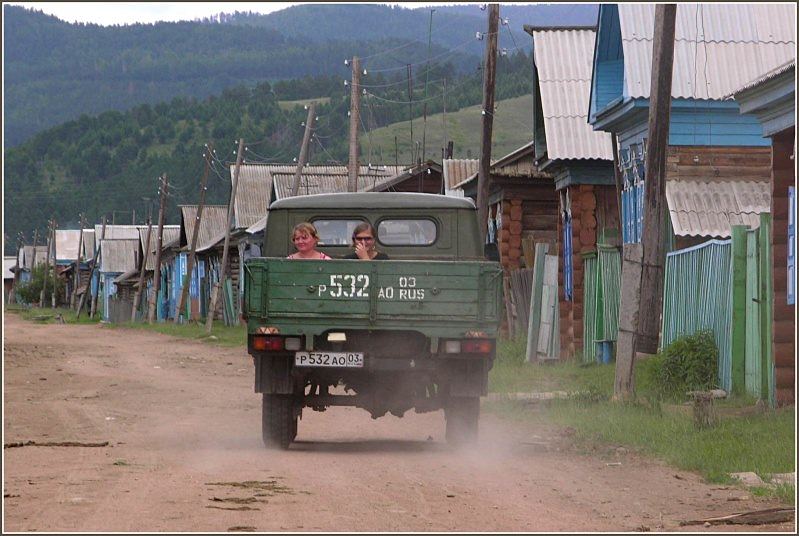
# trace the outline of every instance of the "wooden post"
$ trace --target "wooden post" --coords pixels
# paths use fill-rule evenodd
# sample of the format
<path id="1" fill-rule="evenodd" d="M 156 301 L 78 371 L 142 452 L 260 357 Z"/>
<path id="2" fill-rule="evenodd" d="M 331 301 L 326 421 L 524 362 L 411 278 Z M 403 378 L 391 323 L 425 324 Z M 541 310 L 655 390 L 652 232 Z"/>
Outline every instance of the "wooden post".
<path id="1" fill-rule="evenodd" d="M 24 242 L 24 238 L 21 232 L 19 232 L 17 240 L 17 245 L 18 245 L 16 258 L 15 263 L 13 282 L 12 287 L 9 293 L 8 300 L 8 304 L 16 304 L 16 288 L 18 284 L 19 278 L 19 257 L 22 250 L 23 252 Z"/>
<path id="2" fill-rule="evenodd" d="M 665 159 L 668 142 L 676 4 L 660 4 L 655 7 L 655 20 L 649 117 L 648 146 L 646 156 L 644 217 L 641 244 L 623 244 L 622 282 L 614 389 L 614 400 L 625 400 L 634 396 L 634 365 L 637 352 L 655 353 L 657 349 L 662 299 L 665 256 Z"/>
<path id="3" fill-rule="evenodd" d="M 307 161 L 308 147 L 315 117 L 315 102 L 310 102 L 308 110 L 308 115 L 306 121 L 304 135 L 300 152 L 298 164 L 295 174 L 291 194 L 293 196 L 297 197 L 301 179 L 302 171 Z"/>
<path id="4" fill-rule="evenodd" d="M 414 147 L 413 128 L 413 113 L 412 76 L 412 64 L 407 64 L 407 76 L 408 88 L 409 110 L 410 134 L 411 166 L 415 161 Z"/>
<path id="5" fill-rule="evenodd" d="M 477 196 L 478 219 L 480 230 L 481 243 L 485 245 L 487 232 L 488 208 L 488 202 L 490 183 L 491 150 L 492 138 L 495 82 L 496 77 L 497 36 L 498 30 L 499 4 L 489 4 L 488 38 L 486 45 L 484 75 L 482 110 L 481 151 L 478 179 Z"/>
<path id="6" fill-rule="evenodd" d="M 731 230 L 732 238 L 732 286 L 731 307 L 732 311 L 731 324 L 731 385 L 733 393 L 740 395 L 745 394 L 746 328 L 746 289 L 747 227 L 742 225 L 733 225 Z"/>
<path id="7" fill-rule="evenodd" d="M 241 164 L 244 144 L 244 138 L 239 139 L 239 145 L 236 163 L 233 176 L 232 186 L 228 209 L 226 233 L 223 249 L 223 256 L 220 268 L 219 281 L 214 285 L 211 295 L 211 300 L 206 321 L 206 329 L 207 333 L 211 333 L 220 290 L 225 281 L 228 250 L 233 217 L 235 199 Z"/>
<path id="8" fill-rule="evenodd" d="M 149 258 L 152 226 L 151 216 L 149 214 L 146 222 L 148 227 L 140 272 L 138 282 L 138 288 L 134 295 L 131 317 L 132 322 L 136 322 L 136 313 L 139 307 L 143 290 L 144 282 L 146 271 L 147 262 Z"/>
<path id="9" fill-rule="evenodd" d="M 43 284 L 40 296 L 39 306 L 42 308 L 44 307 L 44 302 L 46 294 L 47 284 L 49 273 L 50 254 L 51 248 L 51 244 L 52 230 L 53 220 L 48 220 L 48 234 L 46 255 L 46 259 L 43 278 Z"/>
<path id="10" fill-rule="evenodd" d="M 70 309 L 74 309 L 75 307 L 76 294 L 80 283 L 80 269 L 83 235 L 84 220 L 83 213 L 79 215 L 80 228 L 79 239 L 75 273 L 73 275 L 73 290 L 70 297 Z"/>
<path id="11" fill-rule="evenodd" d="M 87 296 L 91 296 L 90 309 L 90 317 L 93 317 L 96 306 L 97 294 L 99 294 L 99 280 L 97 292 L 91 293 L 91 286 L 95 269 L 98 269 L 98 274 L 99 272 L 98 266 L 100 251 L 100 245 L 105 236 L 106 218 L 104 215 L 102 221 L 101 236 L 99 239 L 95 235 L 95 245 L 92 262 L 89 275 L 89 279 L 87 285 L 87 289 L 82 296 L 78 306 L 77 317 L 79 319 L 81 311 L 86 300 Z"/>
<path id="12" fill-rule="evenodd" d="M 56 239 L 57 223 L 54 217 L 53 221 L 52 238 L 52 242 L 51 240 L 53 255 L 52 253 L 53 269 L 53 288 L 51 294 L 51 307 L 53 310 L 56 306 L 57 282 L 57 258 Z"/>
<path id="13" fill-rule="evenodd" d="M 196 248 L 198 236 L 207 188 L 207 180 L 209 175 L 212 146 L 206 146 L 205 161 L 205 168 L 201 182 L 200 197 L 190 245 L 190 252 L 187 264 L 187 272 L 183 279 L 181 291 L 175 314 L 175 324 L 179 323 L 180 315 L 186 301 L 191 281 L 191 276 L 194 266 L 196 254 Z M 187 320 L 191 320 L 191 312 L 187 316 Z"/>
<path id="14" fill-rule="evenodd" d="M 358 129 L 360 109 L 360 61 L 357 56 L 352 61 L 351 105 L 350 118 L 349 157 L 348 192 L 354 192 L 358 190 L 358 174 L 359 170 L 358 157 Z"/>
<path id="15" fill-rule="evenodd" d="M 677 4 L 658 4 L 655 8 L 655 23 L 649 116 L 647 149 L 645 159 L 645 190 L 642 238 L 643 252 L 643 265 L 641 286 L 639 327 L 637 331 L 639 352 L 657 353 L 662 307 L 667 234 L 666 171 L 666 152 L 668 146 L 676 12 Z"/>
<path id="16" fill-rule="evenodd" d="M 100 232 L 100 242 L 97 242 L 97 246 L 95 249 L 93 270 L 92 270 L 91 275 L 94 276 L 94 270 L 97 270 L 97 292 L 92 293 L 92 300 L 91 307 L 89 310 L 89 318 L 94 318 L 94 316 L 97 311 L 97 300 L 100 296 L 100 262 L 103 256 L 103 251 L 100 247 L 101 242 L 105 239 L 105 231 L 106 217 L 103 215 L 103 226 Z M 89 277 L 89 283 L 91 286 L 91 276 Z"/>
<path id="17" fill-rule="evenodd" d="M 166 198 L 168 191 L 168 180 L 166 174 L 163 174 L 161 178 L 159 218 L 157 236 L 157 242 L 156 259 L 154 269 L 152 292 L 148 304 L 148 323 L 153 324 L 156 319 L 158 295 L 160 288 L 160 275 L 161 253 L 163 242 L 163 229 L 165 214 L 165 208 Z"/>

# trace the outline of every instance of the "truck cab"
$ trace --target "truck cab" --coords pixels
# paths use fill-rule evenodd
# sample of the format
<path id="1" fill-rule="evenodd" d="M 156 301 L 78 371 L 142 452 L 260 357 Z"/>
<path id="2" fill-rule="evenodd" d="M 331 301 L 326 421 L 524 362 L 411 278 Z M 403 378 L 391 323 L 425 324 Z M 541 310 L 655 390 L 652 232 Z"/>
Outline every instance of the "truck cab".
<path id="1" fill-rule="evenodd" d="M 296 436 L 298 421 L 306 407 L 320 412 L 333 405 L 355 406 L 368 410 L 374 419 L 390 413 L 400 417 L 411 408 L 418 412 L 445 410 L 448 441 L 459 443 L 476 439 L 479 416 L 479 397 L 486 394 L 488 373 L 493 363 L 501 311 L 502 273 L 499 263 L 486 260 L 481 245 L 475 207 L 471 200 L 429 194 L 364 192 L 302 196 L 277 201 L 270 205 L 262 250 L 264 256 L 245 262 L 245 313 L 248 324 L 248 350 L 255 362 L 255 391 L 262 394 L 262 438 L 268 447 L 287 448 Z M 334 260 L 289 260 L 292 228 L 300 222 L 312 222 L 321 237 L 317 248 Z M 390 260 L 343 260 L 351 251 L 352 229 L 366 220 L 376 229 L 377 248 Z"/>

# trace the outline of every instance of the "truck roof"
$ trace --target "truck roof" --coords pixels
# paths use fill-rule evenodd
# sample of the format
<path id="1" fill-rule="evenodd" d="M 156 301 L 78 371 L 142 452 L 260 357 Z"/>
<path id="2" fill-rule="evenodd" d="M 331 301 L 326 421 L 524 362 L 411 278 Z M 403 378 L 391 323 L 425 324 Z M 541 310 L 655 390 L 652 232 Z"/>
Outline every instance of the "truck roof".
<path id="1" fill-rule="evenodd" d="M 394 208 L 445 208 L 476 209 L 472 199 L 433 194 L 402 192 L 352 192 L 350 193 L 338 193 L 298 196 L 277 200 L 271 204 L 270 210 L 280 209 L 329 208 L 375 209 Z"/>

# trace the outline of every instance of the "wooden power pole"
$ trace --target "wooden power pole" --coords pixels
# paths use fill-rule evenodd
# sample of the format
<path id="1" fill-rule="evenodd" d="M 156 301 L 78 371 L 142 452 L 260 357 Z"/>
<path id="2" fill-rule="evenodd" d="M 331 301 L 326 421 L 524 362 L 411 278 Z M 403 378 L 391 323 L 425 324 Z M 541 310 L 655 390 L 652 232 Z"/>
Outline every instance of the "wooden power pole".
<path id="1" fill-rule="evenodd" d="M 499 4 L 489 4 L 489 15 L 484 74 L 482 113 L 481 152 L 479 163 L 477 202 L 481 241 L 485 243 L 486 238 L 488 215 L 488 200 L 490 184 L 491 149 L 492 141 L 493 119 L 496 71 L 498 22 L 499 18 Z"/>
<path id="2" fill-rule="evenodd" d="M 358 174 L 359 170 L 358 157 L 358 129 L 360 109 L 360 61 L 358 57 L 354 57 L 352 61 L 351 103 L 350 118 L 349 157 L 348 192 L 354 192 L 358 190 Z"/>
<path id="3" fill-rule="evenodd" d="M 224 242 L 222 262 L 220 268 L 219 280 L 212 289 L 210 305 L 208 311 L 206 322 L 206 329 L 207 333 L 211 333 L 215 313 L 221 288 L 225 281 L 226 273 L 228 252 L 233 216 L 235 199 L 241 164 L 243 155 L 244 139 L 240 138 L 236 163 L 233 176 L 232 186 L 228 209 L 226 233 Z"/>
<path id="4" fill-rule="evenodd" d="M 84 218 L 82 213 L 79 216 L 80 227 L 78 248 L 75 273 L 73 275 L 73 289 L 70 298 L 70 309 L 74 309 L 75 307 L 76 294 L 80 283 L 80 272 L 81 256 L 83 244 L 83 236 Z"/>
<path id="5" fill-rule="evenodd" d="M 155 320 L 157 309 L 158 293 L 160 289 L 160 278 L 161 251 L 163 244 L 163 227 L 164 223 L 166 198 L 168 191 L 168 180 L 166 174 L 162 174 L 161 179 L 160 195 L 159 218 L 157 236 L 157 244 L 156 257 L 154 269 L 152 292 L 148 304 L 148 323 L 153 324 Z"/>
<path id="6" fill-rule="evenodd" d="M 21 251 L 23 251 L 24 243 L 24 235 L 20 232 L 17 237 L 17 251 L 14 270 L 13 275 L 13 284 L 8 296 L 8 304 L 16 304 L 16 295 L 17 287 L 19 280 L 19 259 Z"/>
<path id="7" fill-rule="evenodd" d="M 656 353 L 657 347 L 662 301 L 665 253 L 665 163 L 669 130 L 676 10 L 676 4 L 658 4 L 655 8 L 653 54 L 648 130 L 648 141 L 645 159 L 645 193 L 642 238 L 642 244 L 625 244 L 622 271 L 622 286 L 614 393 L 616 399 L 629 399 L 634 393 L 634 360 L 637 352 Z"/>
<path id="8" fill-rule="evenodd" d="M 57 223 L 54 217 L 53 221 L 52 236 L 52 248 L 53 252 L 52 256 L 53 266 L 53 288 L 51 294 L 51 308 L 56 308 L 57 280 L 57 244 L 56 239 Z"/>
<path id="9" fill-rule="evenodd" d="M 101 234 L 100 240 L 95 239 L 96 243 L 94 259 L 90 273 L 89 284 L 90 286 L 93 279 L 94 270 L 97 270 L 98 276 L 97 292 L 92 292 L 89 312 L 90 318 L 93 318 L 96 312 L 100 289 L 100 282 L 99 278 L 100 268 L 100 264 L 102 256 L 101 242 L 105 239 L 105 235 L 107 219 L 105 214 L 102 219 Z M 78 317 L 80 313 L 80 308 L 79 306 Z"/>
<path id="10" fill-rule="evenodd" d="M 295 173 L 291 194 L 293 196 L 297 197 L 301 179 L 302 171 L 307 161 L 308 147 L 315 117 L 315 102 L 310 102 L 308 110 L 308 114 L 305 125 L 305 129 L 301 148 L 299 158 L 297 169 Z"/>
<path id="11" fill-rule="evenodd" d="M 181 291 L 176 310 L 174 322 L 178 324 L 181 318 L 180 314 L 186 301 L 189 289 L 196 256 L 196 247 L 205 199 L 205 195 L 207 190 L 207 180 L 209 175 L 212 146 L 206 146 L 204 173 L 201 180 L 200 197 L 190 244 L 190 251 L 187 263 L 187 272 L 183 279 Z M 191 317 L 191 312 L 187 316 L 188 321 Z"/>
<path id="12" fill-rule="evenodd" d="M 43 282 L 42 289 L 40 295 L 40 299 L 39 303 L 41 308 L 45 307 L 44 306 L 44 302 L 46 294 L 47 284 L 48 279 L 49 275 L 50 253 L 52 244 L 51 239 L 53 234 L 52 231 L 53 221 L 48 219 L 48 236 L 47 241 L 46 260 L 44 270 Z"/>
<path id="13" fill-rule="evenodd" d="M 151 215 L 148 214 L 146 223 L 148 228 L 145 240 L 145 244 L 138 282 L 138 287 L 134 295 L 133 304 L 131 314 L 131 321 L 136 322 L 136 314 L 140 304 L 143 291 L 144 282 L 150 250 L 152 225 Z"/>

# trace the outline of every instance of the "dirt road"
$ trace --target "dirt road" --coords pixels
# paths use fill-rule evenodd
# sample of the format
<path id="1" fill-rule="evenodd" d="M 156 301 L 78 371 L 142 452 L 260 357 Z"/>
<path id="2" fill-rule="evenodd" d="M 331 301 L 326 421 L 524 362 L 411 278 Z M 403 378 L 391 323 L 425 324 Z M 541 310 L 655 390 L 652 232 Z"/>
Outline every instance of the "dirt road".
<path id="1" fill-rule="evenodd" d="M 363 409 L 333 408 L 323 413 L 305 410 L 296 443 L 286 452 L 264 450 L 260 440 L 260 395 L 253 393 L 253 364 L 245 349 L 228 349 L 136 330 L 114 329 L 107 326 L 39 325 L 10 314 L 4 315 L 4 442 L 110 442 L 106 447 L 28 446 L 4 449 L 4 531 L 589 531 L 680 530 L 679 521 L 775 506 L 739 489 L 702 483 L 698 476 L 630 455 L 620 457 L 621 465 L 609 465 L 605 459 L 577 454 L 557 430 L 524 429 L 488 414 L 483 415 L 478 446 L 458 452 L 445 445 L 443 412 L 372 419 Z M 794 530 L 792 524 L 759 526 L 755 530 Z M 737 527 L 698 527 L 684 530 L 732 530 Z"/>

